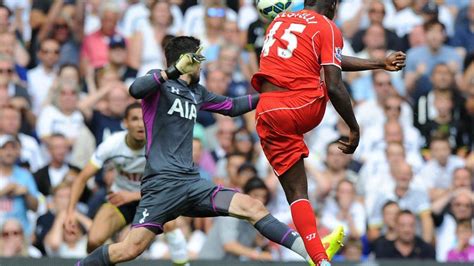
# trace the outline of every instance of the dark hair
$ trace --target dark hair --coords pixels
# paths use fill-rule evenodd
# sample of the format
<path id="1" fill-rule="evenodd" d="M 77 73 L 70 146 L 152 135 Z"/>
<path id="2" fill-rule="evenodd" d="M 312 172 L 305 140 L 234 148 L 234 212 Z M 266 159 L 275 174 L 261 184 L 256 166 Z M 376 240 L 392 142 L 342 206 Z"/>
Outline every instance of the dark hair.
<path id="1" fill-rule="evenodd" d="M 396 201 L 390 200 L 389 200 L 383 205 L 382 209 L 382 213 L 388 206 L 392 205 L 396 205 L 399 206 L 399 205 Z"/>
<path id="2" fill-rule="evenodd" d="M 252 190 L 259 189 L 263 189 L 267 191 L 267 196 L 264 203 L 265 205 L 269 202 L 270 198 L 270 191 L 266 185 L 263 180 L 258 177 L 254 177 L 250 179 L 249 179 L 243 187 L 243 192 L 246 194 L 250 193 Z"/>
<path id="3" fill-rule="evenodd" d="M 43 40 L 42 40 L 39 45 L 40 50 L 42 49 L 44 44 L 47 42 L 52 42 L 56 43 L 60 48 L 60 44 L 56 39 L 52 38 L 47 38 Z"/>
<path id="4" fill-rule="evenodd" d="M 226 154 L 225 158 L 228 159 L 232 157 L 236 157 L 237 156 L 246 158 L 246 154 L 239 152 L 231 152 L 227 154 Z"/>
<path id="5" fill-rule="evenodd" d="M 404 209 L 405 210 L 400 210 L 399 214 L 398 212 L 397 221 L 399 217 L 403 215 L 409 215 L 415 218 L 416 220 L 416 215 L 412 212 L 410 210 Z"/>
<path id="6" fill-rule="evenodd" d="M 441 67 L 445 67 L 449 69 L 451 72 L 451 70 L 447 64 L 443 62 L 441 62 L 436 64 L 435 64 L 432 69 L 431 74 L 433 74 L 436 68 Z"/>
<path id="7" fill-rule="evenodd" d="M 66 136 L 64 134 L 60 133 L 54 133 L 49 136 L 51 137 L 56 137 L 66 139 Z"/>
<path id="8" fill-rule="evenodd" d="M 244 171 L 249 170 L 253 172 L 255 176 L 257 175 L 257 171 L 255 167 L 252 163 L 248 162 L 246 162 L 240 166 L 237 171 L 237 174 L 239 174 L 243 172 Z"/>
<path id="9" fill-rule="evenodd" d="M 309 5 L 309 7 L 318 5 L 321 8 L 325 9 L 330 8 L 334 5 L 337 4 L 338 0 L 305 0 L 304 3 L 304 4 L 307 8 Z"/>
<path id="10" fill-rule="evenodd" d="M 11 10 L 6 5 L 2 4 L 0 4 L 0 9 L 4 9 L 7 10 L 8 16 L 9 17 L 11 17 L 13 14 Z"/>
<path id="11" fill-rule="evenodd" d="M 187 36 L 179 36 L 169 40 L 165 47 L 165 55 L 168 67 L 174 64 L 179 58 L 181 54 L 188 53 L 196 52 L 200 45 L 200 40 L 193 37 Z"/>
<path id="12" fill-rule="evenodd" d="M 461 227 L 465 227 L 472 228 L 472 223 L 470 219 L 462 219 L 457 221 L 457 228 Z"/>
<path id="13" fill-rule="evenodd" d="M 132 109 L 140 108 L 141 110 L 141 104 L 137 102 L 136 102 L 129 104 L 126 108 L 124 114 L 124 118 L 127 118 Z"/>
<path id="14" fill-rule="evenodd" d="M 80 71 L 78 65 L 71 63 L 66 63 L 62 64 L 59 68 L 58 74 L 59 73 L 60 73 L 66 68 L 70 67 L 75 69 L 79 77 L 80 77 Z"/>
<path id="15" fill-rule="evenodd" d="M 449 143 L 449 136 L 446 132 L 438 130 L 432 133 L 430 137 L 430 144 L 436 141 L 441 141 Z"/>
<path id="16" fill-rule="evenodd" d="M 436 19 L 432 19 L 434 20 L 430 20 L 426 21 L 423 25 L 423 28 L 425 32 L 429 31 L 430 29 L 437 25 L 440 25 L 442 27 L 443 33 L 446 29 L 445 25 L 438 20 Z"/>

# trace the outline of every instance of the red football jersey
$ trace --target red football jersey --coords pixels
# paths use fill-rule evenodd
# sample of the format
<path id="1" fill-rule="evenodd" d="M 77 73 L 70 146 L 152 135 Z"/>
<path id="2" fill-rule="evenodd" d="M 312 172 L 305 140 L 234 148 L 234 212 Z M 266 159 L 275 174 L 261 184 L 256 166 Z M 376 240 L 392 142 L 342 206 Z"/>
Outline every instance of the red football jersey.
<path id="1" fill-rule="evenodd" d="M 252 78 L 252 85 L 259 92 L 263 78 L 275 85 L 292 90 L 316 89 L 321 91 L 323 96 L 326 94 L 320 78 L 321 65 L 334 65 L 341 68 L 343 41 L 341 32 L 330 19 L 311 10 L 303 10 L 296 12 L 288 12 L 282 13 L 275 18 L 268 28 L 263 48 L 260 57 L 260 70 Z"/>

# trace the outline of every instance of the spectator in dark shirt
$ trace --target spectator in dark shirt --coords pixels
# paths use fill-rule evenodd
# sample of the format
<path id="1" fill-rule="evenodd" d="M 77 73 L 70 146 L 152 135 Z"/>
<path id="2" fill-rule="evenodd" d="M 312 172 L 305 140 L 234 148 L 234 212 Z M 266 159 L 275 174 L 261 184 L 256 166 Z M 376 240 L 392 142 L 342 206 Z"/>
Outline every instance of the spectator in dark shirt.
<path id="1" fill-rule="evenodd" d="M 385 15 L 385 7 L 383 1 L 371 1 L 368 8 L 368 17 L 371 25 L 382 25 Z M 388 50 L 392 50 L 397 51 L 402 50 L 403 47 L 401 39 L 392 31 L 384 28 L 387 47 Z M 356 53 L 361 51 L 365 49 L 365 45 L 363 40 L 367 29 L 362 29 L 355 33 L 352 39 L 351 45 L 353 49 Z"/>
<path id="2" fill-rule="evenodd" d="M 47 233 L 49 232 L 53 225 L 55 217 L 58 213 L 66 210 L 70 195 L 71 191 L 71 184 L 67 182 L 63 182 L 54 187 L 52 193 L 53 197 L 51 202 L 49 203 L 48 210 L 46 213 L 38 217 L 36 224 L 35 235 L 35 239 L 34 246 L 38 248 L 45 256 L 46 254 L 44 246 L 44 239 Z"/>
<path id="3" fill-rule="evenodd" d="M 106 85 L 95 92 L 90 94 L 80 102 L 78 106 L 85 119 L 87 125 L 95 137 L 96 145 L 98 145 L 106 138 L 115 132 L 123 130 L 122 123 L 123 118 L 126 107 L 130 102 L 130 97 L 126 89 L 125 84 L 119 81 L 113 81 L 111 82 L 107 82 Z M 97 104 L 101 102 L 102 108 Z"/>
<path id="4" fill-rule="evenodd" d="M 51 195 L 56 186 L 57 186 L 69 178 L 70 171 L 80 172 L 79 168 L 66 162 L 66 158 L 70 152 L 71 147 L 69 145 L 65 136 L 61 134 L 52 134 L 50 140 L 47 144 L 48 151 L 51 158 L 50 163 L 37 171 L 34 175 L 35 180 L 39 191 L 45 196 Z M 81 201 L 86 202 L 91 190 L 86 189 L 82 196 Z"/>
<path id="5" fill-rule="evenodd" d="M 377 259 L 418 259 L 435 260 L 435 250 L 431 245 L 425 242 L 415 234 L 416 230 L 416 218 L 414 214 L 405 210 L 400 212 L 397 218 L 397 238 L 393 241 L 379 241 L 375 247 L 375 254 Z"/>
<path id="6" fill-rule="evenodd" d="M 416 100 L 413 115 L 414 113 L 414 124 L 420 131 L 429 120 L 434 120 L 437 114 L 434 102 L 435 102 L 436 94 L 440 91 L 451 91 L 453 104 L 452 113 L 452 120 L 460 120 L 464 111 L 463 106 L 464 100 L 457 90 L 454 80 L 455 78 L 454 74 L 448 65 L 444 63 L 438 63 L 433 67 L 433 71 L 431 72 L 430 81 L 432 87 L 428 87 L 420 88 L 421 91 L 426 91 Z"/>
<path id="7" fill-rule="evenodd" d="M 110 38 L 109 46 L 108 59 L 108 64 L 96 70 L 99 71 L 105 68 L 110 68 L 116 71 L 119 75 L 121 80 L 127 83 L 130 83 L 136 78 L 138 70 L 130 66 L 127 62 L 127 58 L 129 55 L 127 49 L 127 45 L 125 40 L 122 36 L 118 35 L 114 35 L 114 36 Z"/>
<path id="8" fill-rule="evenodd" d="M 382 210 L 383 214 L 383 221 L 384 226 L 380 228 L 381 227 L 369 227 L 368 234 L 367 236 L 369 241 L 374 241 L 373 246 L 377 246 L 379 241 L 383 243 L 390 241 L 394 241 L 397 237 L 396 226 L 396 219 L 399 214 L 400 210 L 398 203 L 394 201 L 387 201 L 384 205 Z"/>
<path id="9" fill-rule="evenodd" d="M 474 2 L 471 1 L 464 18 L 460 18 L 460 23 L 456 23 L 455 30 L 455 34 L 451 41 L 451 45 L 458 47 L 461 47 L 465 49 L 468 54 L 474 52 Z"/>

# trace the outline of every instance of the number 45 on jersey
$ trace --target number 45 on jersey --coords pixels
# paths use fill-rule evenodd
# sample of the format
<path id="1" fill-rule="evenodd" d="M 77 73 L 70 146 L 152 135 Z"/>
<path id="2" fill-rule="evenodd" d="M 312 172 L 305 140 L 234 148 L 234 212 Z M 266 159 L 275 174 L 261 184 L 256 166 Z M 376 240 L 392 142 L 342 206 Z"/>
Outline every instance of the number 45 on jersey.
<path id="1" fill-rule="evenodd" d="M 282 58 L 287 59 L 291 58 L 293 54 L 293 51 L 297 48 L 298 42 L 297 36 L 293 33 L 302 33 L 306 27 L 306 25 L 293 23 L 289 25 L 289 27 L 285 29 L 281 39 L 288 42 L 287 47 L 277 47 L 277 55 Z M 269 53 L 276 40 L 274 36 L 283 23 L 279 21 L 274 23 L 269 32 L 264 42 L 262 50 L 262 55 L 267 57 Z"/>

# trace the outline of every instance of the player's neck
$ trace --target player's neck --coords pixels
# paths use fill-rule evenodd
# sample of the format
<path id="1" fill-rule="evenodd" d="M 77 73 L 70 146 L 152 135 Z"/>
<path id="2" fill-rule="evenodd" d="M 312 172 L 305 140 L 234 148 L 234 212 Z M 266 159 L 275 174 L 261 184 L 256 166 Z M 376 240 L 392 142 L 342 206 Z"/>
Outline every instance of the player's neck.
<path id="1" fill-rule="evenodd" d="M 126 136 L 126 145 L 133 150 L 139 150 L 143 148 L 146 143 L 146 141 L 145 140 L 141 141 L 138 141 L 133 138 L 128 134 Z"/>
<path id="2" fill-rule="evenodd" d="M 191 82 L 191 77 L 187 74 L 183 74 L 185 75 L 181 75 L 179 78 L 179 79 L 184 81 L 189 85 Z"/>

